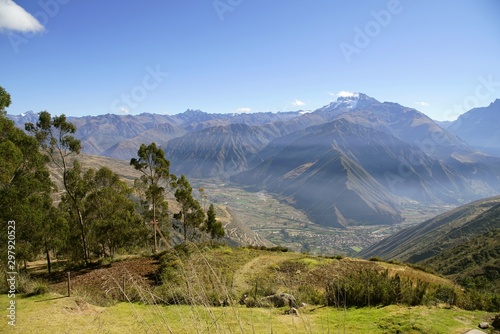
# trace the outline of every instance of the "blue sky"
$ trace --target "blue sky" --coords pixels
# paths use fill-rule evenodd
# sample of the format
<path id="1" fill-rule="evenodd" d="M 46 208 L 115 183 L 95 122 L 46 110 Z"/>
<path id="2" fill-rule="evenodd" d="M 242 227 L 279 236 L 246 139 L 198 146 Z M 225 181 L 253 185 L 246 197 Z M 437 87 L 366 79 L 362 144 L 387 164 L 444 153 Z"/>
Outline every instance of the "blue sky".
<path id="1" fill-rule="evenodd" d="M 0 0 L 0 84 L 11 94 L 13 102 L 8 112 L 15 115 L 30 110 L 78 116 L 112 113 L 138 114 L 144 112 L 177 114 L 188 109 L 199 109 L 210 113 L 278 111 L 318 108 L 336 99 L 341 91 L 363 92 L 381 101 L 391 101 L 415 108 L 438 120 L 453 119 L 472 107 L 487 105 L 500 96 L 500 3 L 496 0 L 461 1 L 395 0 L 374 1 L 308 0 L 149 0 L 141 1 L 119 0 L 100 1 L 92 0 Z"/>

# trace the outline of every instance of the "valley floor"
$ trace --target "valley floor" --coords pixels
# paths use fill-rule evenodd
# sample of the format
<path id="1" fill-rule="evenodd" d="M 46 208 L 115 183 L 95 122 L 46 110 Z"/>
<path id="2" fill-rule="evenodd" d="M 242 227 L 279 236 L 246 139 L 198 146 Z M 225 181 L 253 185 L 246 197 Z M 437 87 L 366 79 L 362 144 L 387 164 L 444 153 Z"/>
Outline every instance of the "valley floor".
<path id="1" fill-rule="evenodd" d="M 389 306 L 387 307 L 340 310 L 330 307 L 305 307 L 300 309 L 298 316 L 284 315 L 284 309 L 247 308 L 243 306 L 219 307 L 146 305 L 137 303 L 120 303 L 107 307 L 94 306 L 77 297 L 66 297 L 54 294 L 47 294 L 39 296 L 27 297 L 16 296 L 16 327 L 9 326 L 5 316 L 0 324 L 0 332 L 5 333 L 147 333 L 397 333 L 464 333 L 470 329 L 476 328 L 478 323 L 491 317 L 487 313 L 478 311 L 466 311 L 454 308 Z M 6 295 L 0 295 L 0 305 L 5 315 L 9 300 Z"/>
<path id="2" fill-rule="evenodd" d="M 313 254 L 334 255 L 341 254 L 349 256 L 354 256 L 361 250 L 405 228 L 415 225 L 453 208 L 449 205 L 432 205 L 407 202 L 401 206 L 401 213 L 406 221 L 395 225 L 382 225 L 352 226 L 345 229 L 341 229 L 322 226 L 311 222 L 303 212 L 288 204 L 285 199 L 278 200 L 276 196 L 263 191 L 254 192 L 233 184 L 223 183 L 209 179 L 192 179 L 193 189 L 204 187 L 206 199 L 200 199 L 201 203 L 213 203 L 217 205 L 217 218 L 223 223 L 230 238 L 244 245 L 250 244 L 267 246 L 278 245 L 286 247 L 297 252 L 307 252 Z"/>

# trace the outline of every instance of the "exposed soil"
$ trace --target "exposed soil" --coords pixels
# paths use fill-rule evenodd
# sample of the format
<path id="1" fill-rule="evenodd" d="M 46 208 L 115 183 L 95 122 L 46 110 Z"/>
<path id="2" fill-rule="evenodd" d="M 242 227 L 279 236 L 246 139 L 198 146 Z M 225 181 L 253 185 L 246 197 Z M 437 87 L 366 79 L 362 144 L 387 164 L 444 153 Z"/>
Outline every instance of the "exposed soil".
<path id="1" fill-rule="evenodd" d="M 153 258 L 139 258 L 129 259 L 104 265 L 87 267 L 70 272 L 71 282 L 71 291 L 77 290 L 100 291 L 106 294 L 110 294 L 115 295 L 120 293 L 124 287 L 129 288 L 131 287 L 149 289 L 159 283 L 157 273 L 159 264 Z M 46 277 L 51 283 L 51 287 L 55 290 L 63 294 L 67 293 L 67 272 L 58 272 Z"/>

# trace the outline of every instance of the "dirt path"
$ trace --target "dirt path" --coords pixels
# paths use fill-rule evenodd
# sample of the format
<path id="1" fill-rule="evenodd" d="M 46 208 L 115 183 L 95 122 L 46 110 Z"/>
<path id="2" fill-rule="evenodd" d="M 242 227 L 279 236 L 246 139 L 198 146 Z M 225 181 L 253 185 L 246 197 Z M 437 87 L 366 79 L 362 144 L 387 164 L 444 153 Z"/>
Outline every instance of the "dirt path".
<path id="1" fill-rule="evenodd" d="M 277 253 L 275 254 L 263 255 L 255 258 L 247 263 L 235 272 L 233 280 L 233 289 L 239 294 L 243 293 L 252 289 L 252 285 L 251 281 L 254 276 L 260 275 L 272 265 L 276 265 L 278 266 L 285 261 L 300 257 L 300 254 L 288 253 Z"/>

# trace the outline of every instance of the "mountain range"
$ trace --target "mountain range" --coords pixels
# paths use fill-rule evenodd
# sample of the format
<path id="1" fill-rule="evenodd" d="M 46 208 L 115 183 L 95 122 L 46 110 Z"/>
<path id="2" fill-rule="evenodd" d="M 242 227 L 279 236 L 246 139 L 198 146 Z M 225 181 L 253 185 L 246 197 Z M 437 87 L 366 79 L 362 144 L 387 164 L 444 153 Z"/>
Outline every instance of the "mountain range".
<path id="1" fill-rule="evenodd" d="M 195 178 L 218 178 L 237 183 L 250 189 L 265 190 L 303 210 L 315 222 L 326 226 L 339 227 L 373 224 L 395 224 L 403 220 L 400 210 L 401 204 L 410 201 L 459 204 L 467 201 L 500 193 L 500 158 L 494 155 L 494 151 L 482 152 L 483 148 L 495 148 L 494 140 L 483 142 L 492 144 L 480 146 L 477 141 L 462 137 L 464 133 L 472 134 L 481 122 L 493 122 L 498 114 L 499 99 L 479 112 L 475 109 L 460 117 L 468 117 L 466 122 L 459 119 L 444 128 L 419 111 L 390 102 L 381 102 L 362 93 L 357 93 L 337 100 L 317 110 L 270 113 L 210 114 L 197 110 L 191 110 L 175 115 L 159 115 L 153 114 L 88 116 L 68 119 L 77 127 L 76 137 L 81 139 L 86 153 L 128 160 L 135 155 L 141 143 L 157 142 L 165 151 L 173 172 Z M 25 122 L 36 122 L 37 115 L 31 111 L 22 115 L 10 116 L 20 128 Z M 482 138 L 496 138 L 496 129 L 490 125 L 483 131 Z"/>

